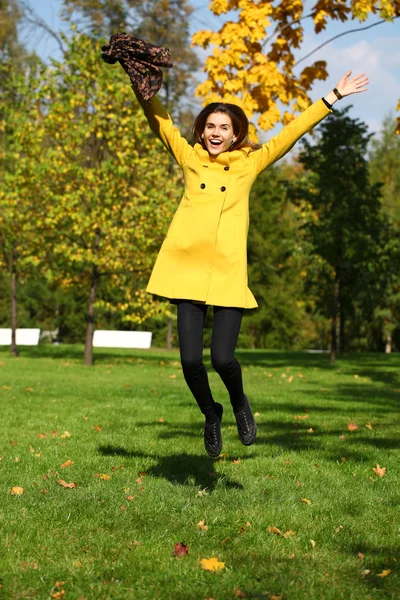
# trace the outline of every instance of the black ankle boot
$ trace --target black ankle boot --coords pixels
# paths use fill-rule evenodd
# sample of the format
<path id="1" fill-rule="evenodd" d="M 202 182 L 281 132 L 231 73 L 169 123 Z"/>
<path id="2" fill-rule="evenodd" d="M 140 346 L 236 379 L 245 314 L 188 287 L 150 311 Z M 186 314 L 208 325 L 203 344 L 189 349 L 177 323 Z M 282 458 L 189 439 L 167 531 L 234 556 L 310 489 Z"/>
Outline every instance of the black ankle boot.
<path id="1" fill-rule="evenodd" d="M 221 453 L 222 447 L 221 423 L 223 411 L 223 406 L 218 403 L 214 403 L 214 411 L 217 416 L 217 421 L 212 423 L 208 423 L 206 422 L 204 430 L 204 444 L 206 452 L 212 457 L 217 457 Z"/>
<path id="2" fill-rule="evenodd" d="M 257 427 L 251 409 L 248 398 L 244 394 L 245 404 L 245 408 L 237 413 L 235 415 L 239 437 L 240 440 L 244 445 L 249 446 L 253 444 L 256 439 Z"/>

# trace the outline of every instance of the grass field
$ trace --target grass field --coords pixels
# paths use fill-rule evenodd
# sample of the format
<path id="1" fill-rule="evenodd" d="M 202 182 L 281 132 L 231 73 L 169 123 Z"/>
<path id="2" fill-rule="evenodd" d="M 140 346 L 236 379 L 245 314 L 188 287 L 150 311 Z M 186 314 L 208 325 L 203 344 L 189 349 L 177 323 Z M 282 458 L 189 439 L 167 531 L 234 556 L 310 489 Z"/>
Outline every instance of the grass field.
<path id="1" fill-rule="evenodd" d="M 240 444 L 225 389 L 215 373 L 209 372 L 215 399 L 225 404 L 222 457 L 211 460 L 203 450 L 202 418 L 185 385 L 176 351 L 97 351 L 93 369 L 82 366 L 83 347 L 70 346 L 23 348 L 18 359 L 12 359 L 6 350 L 0 350 L 1 445 L 0 475 L 1 584 L 0 599 L 87 600 L 210 599 L 355 600 L 400 598 L 400 384 L 399 357 L 374 354 L 345 357 L 331 368 L 326 355 L 253 351 L 237 352 L 244 370 L 244 381 L 258 424 L 258 443 L 248 448 Z M 188 554 L 173 555 L 177 543 L 185 544 Z"/>

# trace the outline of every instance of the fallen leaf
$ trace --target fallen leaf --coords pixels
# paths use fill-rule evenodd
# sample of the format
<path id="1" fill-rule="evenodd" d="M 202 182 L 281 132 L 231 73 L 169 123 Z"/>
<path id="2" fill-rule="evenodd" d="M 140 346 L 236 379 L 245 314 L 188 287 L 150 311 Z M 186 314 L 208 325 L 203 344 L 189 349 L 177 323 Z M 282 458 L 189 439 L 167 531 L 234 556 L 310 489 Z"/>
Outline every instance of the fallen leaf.
<path id="1" fill-rule="evenodd" d="M 240 459 L 236 459 L 232 461 L 232 464 L 240 464 L 241 460 Z"/>
<path id="2" fill-rule="evenodd" d="M 312 539 L 310 539 L 310 541 L 312 548 L 315 548 L 316 544 L 316 542 Z"/>
<path id="3" fill-rule="evenodd" d="M 74 463 L 74 461 L 73 461 L 69 459 L 61 465 L 60 468 L 62 468 L 62 469 L 71 467 Z"/>
<path id="4" fill-rule="evenodd" d="M 391 569 L 386 569 L 388 570 L 383 570 L 381 573 L 377 574 L 377 576 L 382 578 L 386 577 L 392 572 Z"/>
<path id="5" fill-rule="evenodd" d="M 343 525 L 341 525 L 336 528 L 335 529 L 335 533 L 339 533 L 343 528 Z"/>
<path id="6" fill-rule="evenodd" d="M 136 483 L 140 484 L 144 482 L 143 481 L 139 476 L 136 480 Z"/>
<path id="7" fill-rule="evenodd" d="M 381 477 L 383 477 L 386 473 L 386 468 L 384 467 L 380 467 L 380 466 L 378 463 L 375 468 L 372 469 L 376 475 L 376 476 Z"/>
<path id="8" fill-rule="evenodd" d="M 355 431 L 360 428 L 359 427 L 358 425 L 354 423 L 351 423 L 347 425 L 347 429 L 350 431 Z"/>
<path id="9" fill-rule="evenodd" d="M 282 595 L 276 596 L 278 595 L 270 595 L 268 596 L 269 600 L 281 600 L 283 596 Z"/>
<path id="10" fill-rule="evenodd" d="M 70 438 L 71 436 L 71 435 L 68 431 L 64 431 L 63 434 L 62 433 L 60 437 L 64 439 L 66 438 Z"/>
<path id="11" fill-rule="evenodd" d="M 176 377 L 176 374 L 172 374 L 168 377 L 171 379 L 176 379 L 177 375 Z"/>
<path id="12" fill-rule="evenodd" d="M 51 598 L 53 598 L 53 600 L 62 600 L 65 594 L 65 590 L 61 590 L 56 592 L 55 592 L 51 594 Z"/>
<path id="13" fill-rule="evenodd" d="M 372 430 L 373 428 L 372 423 L 367 423 L 365 426 L 367 429 Z"/>
<path id="14" fill-rule="evenodd" d="M 260 415 L 260 413 L 259 412 L 255 412 L 254 415 L 255 417 L 259 417 Z"/>
<path id="15" fill-rule="evenodd" d="M 306 504 L 309 505 L 311 504 L 311 501 L 309 499 L 305 498 L 301 498 L 301 501 Z"/>
<path id="16" fill-rule="evenodd" d="M 342 435 L 340 436 L 339 437 L 340 440 L 345 440 L 346 438 L 346 436 L 344 435 Z"/>
<path id="17" fill-rule="evenodd" d="M 134 496 L 127 496 L 126 499 L 128 501 L 133 501 L 135 499 Z"/>
<path id="18" fill-rule="evenodd" d="M 102 430 L 102 426 L 96 425 L 94 425 L 93 428 L 95 431 L 101 432 Z"/>
<path id="19" fill-rule="evenodd" d="M 366 576 L 370 574 L 371 572 L 371 570 L 367 569 L 366 569 L 362 571 L 361 574 L 362 576 Z"/>
<path id="20" fill-rule="evenodd" d="M 62 487 L 70 489 L 78 487 L 78 484 L 75 482 L 68 483 L 65 481 L 61 479 L 57 479 L 57 481 Z"/>
<path id="21" fill-rule="evenodd" d="M 189 554 L 188 546 L 187 546 L 182 542 L 178 543 L 177 542 L 174 546 L 174 549 L 173 556 L 185 556 Z"/>
<path id="22" fill-rule="evenodd" d="M 304 486 L 304 483 L 299 481 L 296 481 L 296 484 L 294 484 L 298 487 L 300 487 Z"/>
<path id="23" fill-rule="evenodd" d="M 283 535 L 284 538 L 294 537 L 296 534 L 293 530 L 289 529 L 291 530 L 286 531 Z"/>
<path id="24" fill-rule="evenodd" d="M 13 495 L 19 496 L 22 495 L 24 492 L 24 488 L 19 486 L 14 486 L 11 490 L 10 492 L 12 496 Z"/>
<path id="25" fill-rule="evenodd" d="M 76 560 L 74 563 L 74 567 L 76 568 L 80 568 L 83 567 L 83 563 L 79 560 Z"/>
<path id="26" fill-rule="evenodd" d="M 26 388 L 25 387 L 25 391 L 34 392 L 34 389 L 30 387 Z"/>
<path id="27" fill-rule="evenodd" d="M 273 526 L 269 526 L 267 529 L 270 533 L 275 534 L 281 536 L 283 536 L 282 531 L 277 528 Z"/>
<path id="28" fill-rule="evenodd" d="M 83 416 L 82 418 L 86 421 L 88 421 L 89 417 L 87 416 Z"/>
<path id="29" fill-rule="evenodd" d="M 288 380 L 288 383 L 291 383 L 293 381 L 294 377 L 295 376 L 291 375 Z"/>
<path id="30" fill-rule="evenodd" d="M 40 493 L 45 494 L 49 493 L 48 492 L 48 490 L 46 489 L 42 489 L 41 488 Z"/>
<path id="31" fill-rule="evenodd" d="M 37 438 L 42 439 L 44 439 L 48 437 L 46 433 L 41 433 L 37 435 Z"/>
<path id="32" fill-rule="evenodd" d="M 197 492 L 197 496 L 200 497 L 202 497 L 208 495 L 208 493 L 207 488 L 203 488 L 205 489 L 202 489 Z"/>
<path id="33" fill-rule="evenodd" d="M 18 457 L 15 457 L 14 462 L 16 462 L 16 463 L 20 462 L 20 457 L 16 456 Z"/>
<path id="34" fill-rule="evenodd" d="M 307 414 L 305 415 L 297 415 L 294 417 L 296 421 L 297 420 L 305 420 L 309 419 L 309 415 Z"/>
<path id="35" fill-rule="evenodd" d="M 234 591 L 234 595 L 238 598 L 245 598 L 246 596 L 246 594 L 240 590 L 235 588 Z"/>
<path id="36" fill-rule="evenodd" d="M 301 372 L 297 374 L 299 378 L 303 378 L 303 374 Z"/>
<path id="37" fill-rule="evenodd" d="M 164 417 L 163 419 L 162 417 L 158 419 L 158 422 L 163 423 L 164 423 Z"/>
<path id="38" fill-rule="evenodd" d="M 221 570 L 225 568 L 225 564 L 222 562 L 218 561 L 218 559 L 214 557 L 209 559 L 205 558 L 201 559 L 201 566 L 204 570 L 213 571 L 217 571 Z"/>
<path id="39" fill-rule="evenodd" d="M 358 556 L 358 558 L 362 560 L 363 558 L 364 560 L 364 554 L 361 552 L 359 552 L 357 556 Z"/>
<path id="40" fill-rule="evenodd" d="M 200 520 L 196 525 L 196 529 L 201 529 L 202 531 L 206 531 L 208 530 L 208 526 L 206 525 L 204 520 Z"/>
<path id="41" fill-rule="evenodd" d="M 314 433 L 315 430 L 313 428 L 309 428 L 307 431 L 307 433 Z"/>
<path id="42" fill-rule="evenodd" d="M 341 461 L 342 463 L 346 463 L 347 461 L 347 457 L 341 457 Z"/>

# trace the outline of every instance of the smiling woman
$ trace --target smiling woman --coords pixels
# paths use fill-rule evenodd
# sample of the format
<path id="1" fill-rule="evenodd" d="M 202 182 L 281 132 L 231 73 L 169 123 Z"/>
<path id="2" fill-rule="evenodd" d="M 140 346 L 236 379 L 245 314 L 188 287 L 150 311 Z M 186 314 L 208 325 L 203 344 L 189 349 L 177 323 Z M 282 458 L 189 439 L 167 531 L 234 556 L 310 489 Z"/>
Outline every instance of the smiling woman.
<path id="1" fill-rule="evenodd" d="M 243 110 L 234 104 L 218 103 L 208 104 L 199 114 L 194 125 L 195 145 L 191 145 L 183 138 L 159 100 L 154 96 L 147 102 L 133 86 L 152 130 L 158 136 L 182 169 L 185 183 L 185 192 L 158 256 L 147 288 L 148 292 L 168 298 L 177 305 L 178 329 L 182 368 L 185 379 L 205 418 L 204 439 L 205 449 L 210 456 L 218 456 L 222 449 L 221 424 L 223 407 L 213 399 L 203 361 L 203 329 L 208 306 L 213 305 L 214 319 L 211 346 L 211 361 L 226 387 L 236 420 L 240 442 L 247 446 L 255 442 L 257 429 L 248 398 L 244 393 L 241 368 L 234 355 L 244 309 L 257 307 L 257 303 L 248 286 L 247 267 L 247 239 L 249 224 L 249 196 L 252 185 L 259 174 L 287 153 L 299 138 L 330 114 L 332 106 L 339 98 L 367 90 L 368 79 L 363 75 L 352 77 L 349 71 L 326 96 L 313 104 L 266 144 L 255 146 L 248 138 L 249 122 Z"/>

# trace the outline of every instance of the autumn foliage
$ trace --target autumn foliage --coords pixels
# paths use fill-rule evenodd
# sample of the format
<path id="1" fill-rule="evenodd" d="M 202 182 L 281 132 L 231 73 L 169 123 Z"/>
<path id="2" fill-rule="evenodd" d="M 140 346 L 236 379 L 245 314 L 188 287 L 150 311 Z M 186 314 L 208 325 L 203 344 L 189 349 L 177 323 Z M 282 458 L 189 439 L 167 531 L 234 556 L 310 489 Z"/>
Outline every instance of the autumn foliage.
<path id="1" fill-rule="evenodd" d="M 353 19 L 363 22 L 371 13 L 389 21 L 400 14 L 400 2 L 396 0 L 318 0 L 311 10 L 307 11 L 304 0 L 283 0 L 276 2 L 265 0 L 211 0 L 210 9 L 217 16 L 233 11 L 233 18 L 224 23 L 219 31 L 201 30 L 193 36 L 193 43 L 205 49 L 214 49 L 205 62 L 206 81 L 198 86 L 196 94 L 209 102 L 221 100 L 240 104 L 250 117 L 259 112 L 258 125 L 266 131 L 280 121 L 286 125 L 293 117 L 291 112 L 305 109 L 310 103 L 309 93 L 315 81 L 327 79 L 327 62 L 320 60 L 312 62 L 300 70 L 296 70 L 295 51 L 301 47 L 304 37 L 304 20 L 313 19 L 315 33 L 320 34 L 331 20 L 344 22 Z M 290 107 L 290 111 L 281 110 L 279 104 Z"/>

